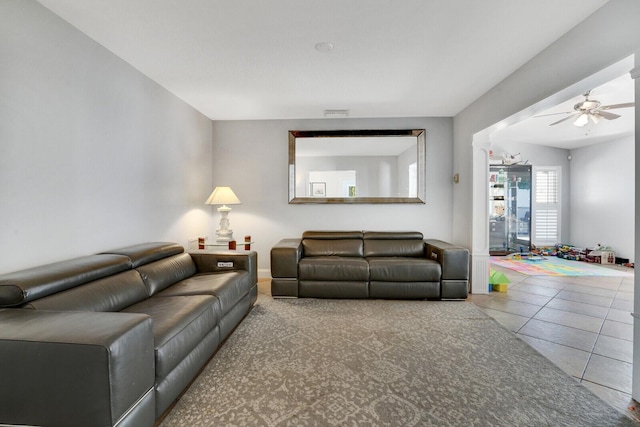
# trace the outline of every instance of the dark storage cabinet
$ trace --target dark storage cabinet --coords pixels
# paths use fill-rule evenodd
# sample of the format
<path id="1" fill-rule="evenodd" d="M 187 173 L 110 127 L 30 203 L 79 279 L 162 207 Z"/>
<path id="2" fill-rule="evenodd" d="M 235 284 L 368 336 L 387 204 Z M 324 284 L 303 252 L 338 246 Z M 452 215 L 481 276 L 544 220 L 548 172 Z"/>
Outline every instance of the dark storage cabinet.
<path id="1" fill-rule="evenodd" d="M 531 234 L 531 184 L 532 178 L 531 165 L 491 165 L 489 180 L 490 184 L 489 205 L 489 242 L 491 255 L 503 255 L 515 252 L 529 252 L 531 248 L 530 240 Z"/>

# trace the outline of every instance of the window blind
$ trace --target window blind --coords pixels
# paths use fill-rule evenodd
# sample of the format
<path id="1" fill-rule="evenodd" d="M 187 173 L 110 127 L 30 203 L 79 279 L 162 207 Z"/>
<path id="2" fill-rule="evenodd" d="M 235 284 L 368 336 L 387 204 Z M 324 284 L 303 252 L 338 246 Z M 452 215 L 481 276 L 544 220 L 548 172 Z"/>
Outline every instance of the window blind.
<path id="1" fill-rule="evenodd" d="M 537 167 L 535 173 L 535 203 L 533 219 L 533 229 L 534 243 L 539 246 L 559 243 L 560 239 L 560 220 L 559 167 Z"/>

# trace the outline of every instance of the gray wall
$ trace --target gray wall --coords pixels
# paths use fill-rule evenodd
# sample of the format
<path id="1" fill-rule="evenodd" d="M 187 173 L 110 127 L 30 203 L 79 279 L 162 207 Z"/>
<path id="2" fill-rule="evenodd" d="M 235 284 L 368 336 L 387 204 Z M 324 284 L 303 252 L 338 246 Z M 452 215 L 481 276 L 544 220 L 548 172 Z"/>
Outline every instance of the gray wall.
<path id="1" fill-rule="evenodd" d="M 635 256 L 634 246 L 635 212 L 634 200 L 635 190 L 635 144 L 633 135 L 577 149 L 571 150 L 571 210 L 570 229 L 571 243 L 581 247 L 593 246 L 598 243 L 612 247 L 617 256 L 634 260 Z"/>
<path id="2" fill-rule="evenodd" d="M 391 119 L 267 120 L 263 121 L 213 121 L 213 175 L 214 185 L 230 185 L 243 204 L 234 207 L 230 215 L 231 226 L 236 238 L 249 234 L 254 238 L 259 256 L 261 275 L 268 274 L 270 249 L 279 239 L 287 237 L 298 237 L 303 231 L 312 229 L 397 230 L 418 230 L 431 238 L 451 239 L 452 192 L 452 118 L 401 118 Z M 377 129 L 426 129 L 426 204 L 330 205 L 288 205 L 288 130 L 363 129 Z M 209 237 L 215 237 L 214 227 L 218 224 L 213 224 Z"/>
<path id="3" fill-rule="evenodd" d="M 454 118 L 454 172 L 460 173 L 460 184 L 455 186 L 453 198 L 454 207 L 453 240 L 471 248 L 472 218 L 472 144 L 474 135 L 501 122 L 511 124 L 519 119 L 519 115 L 529 107 L 544 100 L 640 50 L 640 26 L 637 19 L 640 14 L 640 3 L 636 0 L 610 0 L 608 3 L 526 64 L 466 108 Z M 596 42 L 585 43 L 584 34 L 591 33 L 594 28 L 606 28 L 599 35 Z M 548 108 L 559 103 L 550 99 Z M 513 121 L 502 122 L 507 118 Z M 571 96 L 579 94 L 579 90 Z"/>
<path id="4" fill-rule="evenodd" d="M 186 244 L 188 236 L 201 234 L 209 224 L 210 211 L 203 203 L 211 189 L 211 121 L 203 116 L 36 2 L 24 0 L 2 0 L 0 7 L 0 273 L 149 240 L 170 240 Z"/>

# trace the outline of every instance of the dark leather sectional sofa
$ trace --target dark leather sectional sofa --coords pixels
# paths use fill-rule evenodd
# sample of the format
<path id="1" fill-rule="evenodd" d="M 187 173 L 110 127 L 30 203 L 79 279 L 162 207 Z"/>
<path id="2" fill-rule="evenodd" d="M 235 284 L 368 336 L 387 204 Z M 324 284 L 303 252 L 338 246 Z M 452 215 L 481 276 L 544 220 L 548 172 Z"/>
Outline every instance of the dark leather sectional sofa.
<path id="1" fill-rule="evenodd" d="M 0 276 L 0 339 L 0 424 L 56 426 L 109 426 L 130 427 L 153 426 L 155 422 L 189 384 L 221 344 L 251 309 L 257 297 L 257 256 L 255 252 L 185 253 L 182 246 L 171 243 L 147 243 L 65 261 Z"/>
<path id="2" fill-rule="evenodd" d="M 426 299 L 462 299 L 468 296 L 469 270 L 469 253 L 467 249 L 439 240 L 424 240 L 421 232 L 333 231 L 305 231 L 301 238 L 282 239 L 271 249 L 271 289 L 273 297 L 358 298 Z"/>

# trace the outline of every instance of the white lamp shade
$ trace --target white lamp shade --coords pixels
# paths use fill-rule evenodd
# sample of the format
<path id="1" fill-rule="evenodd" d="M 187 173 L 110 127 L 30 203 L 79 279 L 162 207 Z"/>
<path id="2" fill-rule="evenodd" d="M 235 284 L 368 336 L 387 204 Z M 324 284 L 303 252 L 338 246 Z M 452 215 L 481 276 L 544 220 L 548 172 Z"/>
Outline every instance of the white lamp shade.
<path id="1" fill-rule="evenodd" d="M 224 205 L 241 204 L 241 202 L 234 193 L 230 187 L 216 187 L 208 198 L 205 203 L 213 205 Z"/>

